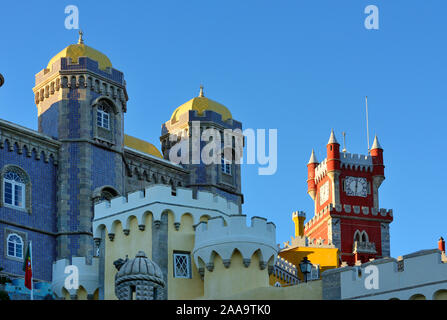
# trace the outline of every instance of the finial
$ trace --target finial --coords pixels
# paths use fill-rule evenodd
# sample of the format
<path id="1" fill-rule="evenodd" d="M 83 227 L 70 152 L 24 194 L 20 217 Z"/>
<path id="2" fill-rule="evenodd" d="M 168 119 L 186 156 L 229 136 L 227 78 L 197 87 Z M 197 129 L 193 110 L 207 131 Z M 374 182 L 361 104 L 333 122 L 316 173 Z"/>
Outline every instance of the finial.
<path id="1" fill-rule="evenodd" d="M 78 45 L 79 44 L 84 44 L 83 35 L 83 34 L 82 30 L 79 30 L 78 34 L 79 33 Z"/>
<path id="2" fill-rule="evenodd" d="M 204 87 L 201 83 L 200 88 L 199 97 L 204 97 L 204 93 L 203 92 Z"/>

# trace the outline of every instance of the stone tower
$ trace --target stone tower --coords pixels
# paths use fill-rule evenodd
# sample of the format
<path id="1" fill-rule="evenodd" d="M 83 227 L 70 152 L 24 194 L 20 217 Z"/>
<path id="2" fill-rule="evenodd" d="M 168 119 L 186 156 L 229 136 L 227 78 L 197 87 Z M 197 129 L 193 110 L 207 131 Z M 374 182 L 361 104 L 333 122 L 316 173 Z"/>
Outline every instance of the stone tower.
<path id="1" fill-rule="evenodd" d="M 308 192 L 315 204 L 315 215 L 305 226 L 305 235 L 311 238 L 323 240 L 327 243 L 332 243 L 341 251 L 341 259 L 351 265 L 358 261 L 366 262 L 373 258 L 390 257 L 390 244 L 389 225 L 393 220 L 392 210 L 379 209 L 379 188 L 385 178 L 384 173 L 383 150 L 376 137 L 368 155 L 362 155 L 340 152 L 340 146 L 332 130 L 327 146 L 327 157 L 319 164 L 313 151 L 307 165 L 308 169 Z"/>
<path id="2" fill-rule="evenodd" d="M 109 59 L 102 53 L 86 45 L 85 46 L 81 31 L 78 43 L 67 47 L 50 60 L 47 67 L 36 75 L 36 84 L 33 90 L 38 111 L 38 131 L 60 141 L 61 145 L 59 154 L 57 204 L 57 259 L 67 259 L 71 261 L 72 257 L 85 257 L 88 265 L 95 254 L 92 232 L 93 206 L 95 200 L 112 197 L 124 192 L 123 166 L 123 128 L 127 97 L 126 86 L 123 73 L 113 68 Z"/>
<path id="3" fill-rule="evenodd" d="M 190 171 L 189 184 L 185 187 L 190 187 L 196 192 L 202 190 L 211 192 L 220 195 L 241 206 L 243 202 L 243 196 L 241 192 L 241 167 L 236 160 L 241 158 L 243 146 L 242 124 L 232 118 L 230 111 L 223 105 L 206 97 L 201 86 L 199 96 L 194 98 L 183 104 L 174 111 L 170 120 L 163 124 L 160 140 L 162 145 L 162 152 L 165 159 L 181 164 Z M 206 146 L 212 141 L 221 143 L 220 154 L 212 154 Z M 203 156 L 205 153 L 215 160 L 211 163 L 206 161 Z M 182 158 L 181 161 L 174 159 L 170 149 L 175 150 L 174 158 Z M 184 149 L 178 150 L 183 143 Z"/>

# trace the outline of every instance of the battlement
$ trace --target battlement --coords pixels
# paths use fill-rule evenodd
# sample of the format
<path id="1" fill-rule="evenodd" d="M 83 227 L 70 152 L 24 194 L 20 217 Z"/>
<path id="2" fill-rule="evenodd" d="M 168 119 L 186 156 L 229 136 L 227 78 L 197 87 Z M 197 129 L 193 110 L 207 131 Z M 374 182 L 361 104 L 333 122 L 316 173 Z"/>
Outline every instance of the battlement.
<path id="1" fill-rule="evenodd" d="M 308 221 L 305 225 L 305 230 L 311 228 L 329 214 L 338 214 L 356 216 L 365 216 L 374 217 L 386 220 L 393 221 L 393 209 L 386 210 L 388 209 L 370 207 L 345 205 L 337 204 L 334 208 L 333 204 L 329 204 L 317 213 L 315 214 L 313 218 Z"/>
<path id="2" fill-rule="evenodd" d="M 324 177 L 327 173 L 327 159 L 324 159 L 320 164 L 319 163 L 315 169 L 315 181 L 317 181 Z"/>
<path id="3" fill-rule="evenodd" d="M 273 264 L 275 258 L 277 253 L 276 240 L 276 226 L 272 223 L 261 217 L 252 217 L 250 227 L 246 223 L 246 215 L 234 215 L 227 217 L 225 221 L 222 216 L 209 219 L 207 222 L 202 221 L 197 225 L 195 235 L 195 246 L 193 252 L 195 262 L 197 266 L 202 268 L 206 265 L 209 271 L 212 271 L 214 264 L 214 258 L 216 254 L 220 256 L 224 263 L 225 267 L 229 267 L 233 253 L 237 249 L 243 257 L 244 265 L 248 267 L 254 253 L 258 252 L 260 260 L 260 265 L 261 269 L 265 268 L 269 262 Z"/>
<path id="4" fill-rule="evenodd" d="M 59 297 L 63 297 L 63 289 L 67 290 L 71 295 L 76 293 L 78 289 L 71 289 L 65 288 L 65 281 L 68 275 L 74 273 L 70 269 L 68 273 L 64 273 L 67 266 L 74 266 L 78 269 L 79 282 L 79 286 L 82 286 L 88 293 L 93 295 L 95 291 L 99 286 L 99 262 L 98 258 L 93 258 L 92 264 L 88 264 L 85 257 L 72 257 L 72 262 L 71 265 L 68 259 L 60 259 L 53 263 L 53 278 L 51 286 L 54 293 Z"/>
<path id="5" fill-rule="evenodd" d="M 340 166 L 341 168 L 364 171 L 364 172 L 368 171 L 372 172 L 373 168 L 373 164 L 372 157 L 368 155 L 345 153 L 341 152 L 340 155 Z M 315 180 L 317 182 L 327 175 L 327 158 L 320 163 L 316 166 L 315 171 Z"/>
<path id="6" fill-rule="evenodd" d="M 416 293 L 423 293 L 427 299 L 432 299 L 434 294 L 441 289 L 445 290 L 445 279 L 447 279 L 447 263 L 442 260 L 442 252 L 436 249 L 418 251 L 398 258 L 392 258 L 372 259 L 368 262 L 364 263 L 358 261 L 354 267 L 344 266 L 340 268 L 325 271 L 322 275 L 324 283 L 328 282 L 335 278 L 339 278 L 338 283 L 340 295 L 337 299 L 376 299 L 387 300 L 391 298 L 398 298 L 402 300 L 408 300 Z M 379 275 L 377 288 L 371 288 L 365 287 L 366 279 L 371 273 L 371 266 L 377 267 L 376 271 Z M 330 294 L 333 294 L 334 287 L 328 287 L 326 293 L 323 287 L 323 296 L 327 299 L 331 299 Z"/>
<path id="7" fill-rule="evenodd" d="M 292 214 L 292 218 L 297 217 L 304 217 L 305 219 L 306 215 L 304 211 L 294 211 Z"/>
<path id="8" fill-rule="evenodd" d="M 330 241 L 326 243 L 325 239 L 319 238 L 312 238 L 304 236 L 300 237 L 291 237 L 291 241 L 284 242 L 284 249 L 288 249 L 298 247 L 323 248 L 335 248 L 335 245 Z"/>
<path id="9" fill-rule="evenodd" d="M 199 191 L 196 198 L 193 197 L 192 189 L 178 187 L 173 195 L 171 186 L 159 184 L 149 186 L 145 189 L 127 194 L 127 197 L 118 197 L 114 198 L 110 201 L 104 201 L 94 206 L 94 213 L 93 230 L 95 230 L 95 237 L 99 237 L 100 226 L 106 227 L 109 233 L 115 233 L 115 226 L 114 222 L 120 221 L 125 229 L 128 229 L 129 218 L 133 216 L 137 218 L 139 225 L 143 227 L 145 223 L 145 214 L 148 212 L 152 213 L 154 222 L 160 221 L 162 213 L 168 211 L 173 212 L 176 229 L 180 227 L 181 217 L 184 213 L 188 213 L 192 215 L 194 224 L 199 223 L 200 217 L 205 216 L 211 217 L 224 215 L 225 216 L 239 214 L 239 206 L 235 203 L 225 198 L 206 191 Z"/>
<path id="10" fill-rule="evenodd" d="M 238 121 L 231 118 L 224 120 L 223 119 L 221 114 L 211 110 L 204 110 L 201 114 L 196 110 L 188 110 L 190 111 L 180 114 L 177 120 L 171 119 L 163 124 L 162 129 L 161 135 L 164 136 L 175 130 L 177 128 L 183 128 L 184 124 L 193 121 L 199 121 L 205 123 L 209 122 L 220 126 L 224 128 L 230 128 L 234 130 L 238 129 L 242 129 L 242 123 Z"/>
<path id="11" fill-rule="evenodd" d="M 373 167 L 372 157 L 368 155 L 364 155 L 347 153 L 340 153 L 341 168 L 346 168 L 350 169 L 366 171 L 368 170 L 372 171 Z"/>

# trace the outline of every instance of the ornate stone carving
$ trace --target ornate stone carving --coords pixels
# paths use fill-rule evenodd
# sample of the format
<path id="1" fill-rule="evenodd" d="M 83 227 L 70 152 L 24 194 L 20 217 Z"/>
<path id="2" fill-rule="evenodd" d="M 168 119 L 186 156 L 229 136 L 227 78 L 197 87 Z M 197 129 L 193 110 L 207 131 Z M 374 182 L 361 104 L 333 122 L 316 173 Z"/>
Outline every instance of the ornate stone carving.
<path id="1" fill-rule="evenodd" d="M 118 270 L 118 271 L 115 277 L 115 293 L 119 300 L 156 300 L 165 299 L 165 283 L 163 279 L 163 274 L 159 266 L 154 262 L 146 257 L 145 253 L 143 251 L 139 251 L 134 259 L 119 259 L 113 263 Z"/>

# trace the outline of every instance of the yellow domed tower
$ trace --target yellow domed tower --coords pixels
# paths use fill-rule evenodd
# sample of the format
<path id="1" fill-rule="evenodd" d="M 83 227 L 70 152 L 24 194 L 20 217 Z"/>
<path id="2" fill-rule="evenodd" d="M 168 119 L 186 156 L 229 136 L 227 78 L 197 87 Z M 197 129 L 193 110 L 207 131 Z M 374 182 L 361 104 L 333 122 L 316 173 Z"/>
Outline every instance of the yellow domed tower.
<path id="1" fill-rule="evenodd" d="M 162 125 L 162 133 L 160 139 L 162 146 L 163 157 L 173 162 L 180 163 L 190 171 L 189 187 L 196 191 L 205 190 L 222 196 L 236 203 L 240 206 L 243 202 L 243 196 L 241 192 L 241 168 L 236 159 L 242 156 L 243 141 L 242 130 L 242 123 L 234 119 L 229 109 L 222 104 L 206 97 L 201 85 L 199 95 L 176 108 L 169 121 Z M 218 150 L 219 154 L 213 154 L 214 150 L 210 151 L 208 148 L 211 141 L 219 141 L 221 146 Z M 211 160 L 206 158 L 205 154 L 210 156 Z"/>

